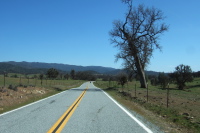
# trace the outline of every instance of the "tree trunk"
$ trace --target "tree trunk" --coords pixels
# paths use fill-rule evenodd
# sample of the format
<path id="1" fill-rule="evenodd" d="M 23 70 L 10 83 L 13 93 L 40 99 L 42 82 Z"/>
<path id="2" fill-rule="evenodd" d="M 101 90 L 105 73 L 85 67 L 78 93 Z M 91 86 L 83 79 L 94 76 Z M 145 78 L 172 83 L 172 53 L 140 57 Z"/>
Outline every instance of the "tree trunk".
<path id="1" fill-rule="evenodd" d="M 145 73 L 140 61 L 139 57 L 137 55 L 135 58 L 136 62 L 136 66 L 138 73 L 140 77 L 140 80 L 141 88 L 147 88 L 146 78 L 145 77 Z"/>

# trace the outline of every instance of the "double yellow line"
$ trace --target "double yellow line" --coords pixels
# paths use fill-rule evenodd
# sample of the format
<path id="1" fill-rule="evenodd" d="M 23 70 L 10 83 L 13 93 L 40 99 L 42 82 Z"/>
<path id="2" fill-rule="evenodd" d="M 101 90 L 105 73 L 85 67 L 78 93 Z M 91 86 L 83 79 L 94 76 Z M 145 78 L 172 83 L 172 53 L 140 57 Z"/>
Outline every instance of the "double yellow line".
<path id="1" fill-rule="evenodd" d="M 58 120 L 50 129 L 47 133 L 60 133 L 68 121 L 72 115 L 73 113 L 76 109 L 79 104 L 84 96 L 88 88 L 88 86 L 75 101 L 68 109 Z"/>

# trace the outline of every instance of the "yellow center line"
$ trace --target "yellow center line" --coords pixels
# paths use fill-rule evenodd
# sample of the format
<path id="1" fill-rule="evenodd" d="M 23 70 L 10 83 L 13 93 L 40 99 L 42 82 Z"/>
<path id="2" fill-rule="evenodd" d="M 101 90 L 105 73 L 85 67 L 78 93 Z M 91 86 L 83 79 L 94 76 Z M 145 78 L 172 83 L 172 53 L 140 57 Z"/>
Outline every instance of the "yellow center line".
<path id="1" fill-rule="evenodd" d="M 49 130 L 47 133 L 60 133 L 70 118 L 74 112 L 84 96 L 88 88 L 88 85 L 87 87 L 75 101 L 68 109 L 58 120 Z"/>

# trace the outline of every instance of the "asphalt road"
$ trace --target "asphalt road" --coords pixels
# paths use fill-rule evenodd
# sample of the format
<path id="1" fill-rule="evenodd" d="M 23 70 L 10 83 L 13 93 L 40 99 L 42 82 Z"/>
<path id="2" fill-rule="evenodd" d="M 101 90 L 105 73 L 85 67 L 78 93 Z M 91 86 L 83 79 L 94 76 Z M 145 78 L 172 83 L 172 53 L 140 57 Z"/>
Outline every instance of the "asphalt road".
<path id="1" fill-rule="evenodd" d="M 71 89 L 50 97 L 39 101 L 16 110 L 9 112 L 0 115 L 0 133 L 46 133 L 55 123 L 67 110 L 74 102 L 83 92 L 87 88 L 88 88 L 74 112 L 73 112 L 71 116 L 62 130 L 62 133 L 145 133 L 158 132 L 154 130 L 156 129 L 151 129 L 134 117 L 132 113 L 131 113 L 125 109 L 100 89 L 95 87 L 93 83 L 87 82 L 82 85 L 78 88 Z"/>

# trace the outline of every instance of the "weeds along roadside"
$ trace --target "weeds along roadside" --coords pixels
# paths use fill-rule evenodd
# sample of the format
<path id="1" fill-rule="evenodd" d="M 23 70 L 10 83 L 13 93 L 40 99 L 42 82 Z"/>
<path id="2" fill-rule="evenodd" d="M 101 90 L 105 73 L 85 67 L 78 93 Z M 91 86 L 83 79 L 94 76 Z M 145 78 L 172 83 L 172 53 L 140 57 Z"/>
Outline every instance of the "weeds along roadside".
<path id="1" fill-rule="evenodd" d="M 198 114 L 194 115 L 197 111 L 197 113 L 200 112 L 200 108 L 198 108 L 198 104 L 200 104 L 200 99 L 198 101 L 198 95 L 196 94 L 200 94 L 200 89 L 196 88 L 192 90 L 180 91 L 175 89 L 171 91 L 170 92 L 169 108 L 166 107 L 166 95 L 167 91 L 163 89 L 162 88 L 161 90 L 159 86 L 151 86 L 149 89 L 149 99 L 147 103 L 146 90 L 146 89 L 141 88 L 137 87 L 137 88 L 136 97 L 135 96 L 135 92 L 134 88 L 135 84 L 135 82 L 137 86 L 139 86 L 139 82 L 134 81 L 134 83 L 129 83 L 123 88 L 124 92 L 122 91 L 121 86 L 117 85 L 118 84 L 114 81 L 110 82 L 106 81 L 98 81 L 94 84 L 98 87 L 103 89 L 117 100 L 124 105 L 123 103 L 125 103 L 127 108 L 130 108 L 130 104 L 134 103 L 152 112 L 158 117 L 169 124 L 167 125 L 174 128 L 179 132 L 183 131 L 199 133 L 200 131 L 200 115 Z M 192 109 L 186 109 L 186 106 L 184 102 L 188 102 L 186 103 L 189 104 L 188 99 L 192 99 L 190 98 L 197 99 L 195 102 L 194 100 L 195 106 L 190 100 L 191 104 L 191 107 L 195 109 L 191 111 L 190 110 Z M 196 86 L 198 86 L 194 83 L 191 83 L 191 85 Z M 177 86 L 171 85 L 172 89 Z M 126 101 L 130 101 L 128 105 Z"/>

